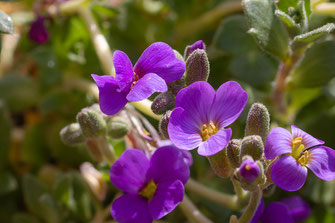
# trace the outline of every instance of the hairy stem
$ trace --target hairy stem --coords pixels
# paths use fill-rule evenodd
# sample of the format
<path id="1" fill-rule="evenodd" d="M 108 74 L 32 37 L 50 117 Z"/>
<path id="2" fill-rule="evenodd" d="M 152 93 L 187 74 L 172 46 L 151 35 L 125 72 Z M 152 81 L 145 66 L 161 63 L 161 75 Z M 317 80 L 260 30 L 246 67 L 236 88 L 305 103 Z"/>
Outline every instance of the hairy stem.
<path id="1" fill-rule="evenodd" d="M 176 32 L 173 38 L 176 42 L 180 41 L 188 37 L 200 32 L 214 24 L 219 21 L 223 18 L 234 13 L 242 12 L 242 6 L 240 1 L 232 1 L 230 2 L 226 2 L 200 16 L 199 18 L 195 19 L 193 19 L 184 23 L 176 29 Z"/>
<path id="2" fill-rule="evenodd" d="M 275 81 L 273 96 L 273 100 L 275 104 L 275 105 L 280 113 L 286 113 L 286 104 L 284 96 L 285 96 L 285 90 L 286 80 L 290 73 L 293 67 L 296 63 L 299 58 L 298 54 L 293 53 L 291 57 L 286 61 L 282 61 L 279 68 Z"/>
<path id="3" fill-rule="evenodd" d="M 179 206 L 183 212 L 190 222 L 195 223 L 212 223 L 212 221 L 202 214 L 188 197 L 185 193 L 183 201 L 179 204 Z"/>
<path id="4" fill-rule="evenodd" d="M 238 222 L 241 223 L 249 223 L 252 218 L 254 215 L 261 200 L 262 196 L 262 191 L 259 187 L 256 191 L 252 192 L 250 198 L 249 203 L 246 209 L 240 218 Z"/>
<path id="5" fill-rule="evenodd" d="M 99 136 L 98 141 L 99 148 L 105 160 L 110 166 L 115 162 L 116 158 L 114 151 L 114 148 L 109 143 L 106 138 L 107 137 L 100 137 Z"/>
<path id="6" fill-rule="evenodd" d="M 244 191 L 240 185 L 240 183 L 235 179 L 233 178 L 235 177 L 231 177 L 231 180 L 236 194 L 238 199 L 238 204 L 242 206 L 244 206 L 246 204 L 249 194 L 248 192 Z"/>
<path id="7" fill-rule="evenodd" d="M 224 206 L 232 210 L 239 210 L 244 207 L 243 206 L 239 201 L 239 197 L 236 195 L 225 194 L 212 189 L 205 186 L 199 183 L 192 179 L 189 179 L 187 185 L 186 183 L 185 187 L 188 191 L 196 193 L 196 194 L 223 206 Z"/>

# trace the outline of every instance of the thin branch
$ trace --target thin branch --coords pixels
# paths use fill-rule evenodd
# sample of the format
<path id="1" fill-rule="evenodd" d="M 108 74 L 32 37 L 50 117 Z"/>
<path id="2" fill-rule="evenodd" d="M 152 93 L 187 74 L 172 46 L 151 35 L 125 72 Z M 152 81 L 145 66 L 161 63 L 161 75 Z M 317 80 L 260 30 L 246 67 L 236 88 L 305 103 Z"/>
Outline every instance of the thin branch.
<path id="1" fill-rule="evenodd" d="M 179 206 L 183 212 L 190 222 L 195 223 L 213 223 L 213 222 L 201 213 L 193 203 L 187 196 L 185 193 L 183 201 L 179 204 Z"/>

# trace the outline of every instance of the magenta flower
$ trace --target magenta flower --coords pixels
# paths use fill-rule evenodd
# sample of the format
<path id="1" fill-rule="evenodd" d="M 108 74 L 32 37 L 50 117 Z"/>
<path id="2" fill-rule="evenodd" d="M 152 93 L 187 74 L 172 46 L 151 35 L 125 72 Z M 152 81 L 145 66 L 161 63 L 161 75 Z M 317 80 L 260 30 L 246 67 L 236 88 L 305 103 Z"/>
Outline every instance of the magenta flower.
<path id="1" fill-rule="evenodd" d="M 31 24 L 29 32 L 29 38 L 33 41 L 39 44 L 42 44 L 48 41 L 49 39 L 49 34 L 47 29 L 45 25 L 45 18 L 43 17 L 38 16 L 36 20 Z"/>
<path id="2" fill-rule="evenodd" d="M 308 203 L 303 200 L 298 196 L 293 197 L 284 199 L 280 202 L 271 202 L 264 210 L 264 203 L 263 198 L 261 201 L 257 209 L 255 214 L 250 222 L 251 223 L 290 223 L 296 223 L 301 222 L 305 220 L 309 217 L 311 213 L 311 209 L 309 207 Z"/>
<path id="3" fill-rule="evenodd" d="M 257 179 L 260 174 L 260 168 L 256 162 L 253 159 L 249 158 L 245 160 L 244 160 L 241 165 L 239 169 L 239 172 L 242 177 L 248 182 L 251 183 Z"/>
<path id="4" fill-rule="evenodd" d="M 164 42 L 156 42 L 149 46 L 142 54 L 133 68 L 131 61 L 125 53 L 121 51 L 115 51 L 113 57 L 113 61 L 115 68 L 116 77 L 108 76 L 99 76 L 92 73 L 92 76 L 99 88 L 99 102 L 101 111 L 108 115 L 113 115 L 117 113 L 125 106 L 128 101 L 133 102 L 144 100 L 149 97 L 155 92 L 164 92 L 168 89 L 166 84 L 180 79 L 185 71 L 185 63 L 181 60 L 177 59 L 172 48 Z"/>
<path id="5" fill-rule="evenodd" d="M 134 149 L 127 149 L 113 165 L 110 172 L 110 177 L 111 181 L 116 187 L 124 192 L 124 195 L 116 199 L 113 204 L 111 209 L 111 213 L 115 221 L 122 223 L 149 223 L 156 219 L 160 219 L 169 213 L 183 200 L 184 192 L 184 185 L 187 181 L 190 173 L 188 165 L 184 161 L 184 156 L 181 151 L 171 146 L 159 147 L 149 161 L 142 151 Z"/>
<path id="6" fill-rule="evenodd" d="M 170 118 L 168 126 L 168 131 L 170 139 L 174 145 L 181 149 L 187 150 L 191 150 L 198 147 L 198 153 L 203 156 L 210 156 L 215 154 L 225 148 L 231 137 L 232 133 L 231 129 L 224 129 L 229 125 L 235 121 L 240 115 L 248 100 L 248 96 L 238 83 L 231 81 L 227 82 L 220 86 L 216 93 L 208 82 L 198 81 L 179 91 L 176 97 L 175 106 Z"/>
<path id="7" fill-rule="evenodd" d="M 307 167 L 318 177 L 323 180 L 329 181 L 335 179 L 335 151 L 329 147 L 321 146 L 324 142 L 315 138 L 302 130 L 295 126 L 291 126 L 291 133 L 286 129 L 279 127 L 273 128 L 267 137 L 265 145 L 265 155 L 268 160 L 277 158 L 274 162 L 271 169 L 271 177 L 273 182 L 282 189 L 289 191 L 295 191 L 300 189 L 305 183 L 307 176 Z"/>

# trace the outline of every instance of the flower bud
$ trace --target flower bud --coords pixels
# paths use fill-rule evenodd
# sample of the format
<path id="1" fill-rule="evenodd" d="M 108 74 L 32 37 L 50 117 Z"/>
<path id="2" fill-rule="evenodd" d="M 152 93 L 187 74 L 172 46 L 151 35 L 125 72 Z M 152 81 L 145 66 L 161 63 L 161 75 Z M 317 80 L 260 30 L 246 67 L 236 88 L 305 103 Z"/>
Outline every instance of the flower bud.
<path id="1" fill-rule="evenodd" d="M 264 151 L 264 146 L 261 137 L 257 135 L 254 135 L 250 136 L 246 136 L 242 141 L 241 148 L 240 157 L 247 155 L 251 156 L 254 160 L 259 160 L 262 158 Z"/>
<path id="2" fill-rule="evenodd" d="M 227 157 L 228 160 L 231 167 L 233 168 L 237 168 L 239 167 L 241 163 L 240 162 L 240 154 L 241 140 L 237 139 L 232 139 L 228 144 L 226 149 Z"/>
<path id="3" fill-rule="evenodd" d="M 168 91 L 158 95 L 153 101 L 151 106 L 151 110 L 156 114 L 158 115 L 163 114 L 167 111 L 171 109 L 173 109 L 175 102 L 175 95 Z"/>
<path id="4" fill-rule="evenodd" d="M 81 144 L 85 142 L 85 138 L 83 134 L 79 124 L 77 123 L 73 123 L 69 125 L 64 127 L 60 132 L 60 136 L 61 140 L 65 145 L 74 146 Z"/>
<path id="5" fill-rule="evenodd" d="M 168 129 L 168 125 L 169 121 L 172 111 L 170 111 L 170 110 L 166 112 L 161 118 L 159 122 L 159 131 L 161 134 L 165 139 L 169 139 Z"/>
<path id="6" fill-rule="evenodd" d="M 208 159 L 210 163 L 212 169 L 219 177 L 224 178 L 228 177 L 230 172 L 230 168 L 229 161 L 228 161 L 225 149 L 224 149 L 219 152 L 213 155 L 208 157 Z"/>
<path id="7" fill-rule="evenodd" d="M 209 74 L 210 68 L 208 59 L 207 54 L 205 50 L 197 49 L 191 53 L 186 62 L 186 75 L 185 82 L 186 80 L 186 85 L 189 85 L 195 82 L 200 81 L 207 81 Z"/>
<path id="8" fill-rule="evenodd" d="M 118 139 L 123 137 L 128 134 L 129 128 L 129 122 L 122 117 L 117 116 L 112 118 L 111 117 L 108 121 L 107 119 L 107 134 L 112 138 Z"/>
<path id="9" fill-rule="evenodd" d="M 246 125 L 245 135 L 247 136 L 252 135 L 258 135 L 262 137 L 263 143 L 265 143 L 266 138 L 270 128 L 270 116 L 268 111 L 266 107 L 262 104 L 258 103 L 254 103 L 250 109 L 249 111 L 247 120 Z"/>
<path id="10" fill-rule="evenodd" d="M 43 17 L 39 17 L 31 24 L 29 32 L 29 36 L 30 40 L 34 41 L 35 43 L 42 44 L 48 41 L 49 39 L 49 34 L 47 29 L 45 25 L 45 18 Z"/>
<path id="11" fill-rule="evenodd" d="M 78 122 L 80 126 L 84 136 L 88 138 L 95 138 L 99 136 L 105 135 L 106 131 L 106 123 L 102 115 L 89 108 L 83 108 L 77 115 L 77 122 Z"/>
<path id="12" fill-rule="evenodd" d="M 201 40 L 199 40 L 197 41 L 191 45 L 186 46 L 184 53 L 184 58 L 186 61 L 190 54 L 197 49 L 200 49 L 205 50 L 206 47 L 205 46 L 204 42 Z"/>
<path id="13" fill-rule="evenodd" d="M 252 159 L 250 158 L 246 158 L 242 163 L 239 170 L 240 176 L 244 178 L 247 182 L 251 183 L 253 182 L 259 177 L 260 173 L 260 168 L 258 164 Z"/>

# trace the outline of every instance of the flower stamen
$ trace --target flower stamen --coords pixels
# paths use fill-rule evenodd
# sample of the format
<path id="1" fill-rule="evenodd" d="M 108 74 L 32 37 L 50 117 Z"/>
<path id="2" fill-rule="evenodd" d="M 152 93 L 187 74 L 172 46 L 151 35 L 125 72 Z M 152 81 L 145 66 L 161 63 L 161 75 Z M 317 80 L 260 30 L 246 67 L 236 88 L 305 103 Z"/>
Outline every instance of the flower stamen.
<path id="1" fill-rule="evenodd" d="M 211 122 L 207 125 L 208 124 L 204 124 L 201 128 L 201 134 L 203 141 L 205 141 L 213 135 L 217 133 L 219 129 L 215 124 Z"/>
<path id="2" fill-rule="evenodd" d="M 292 151 L 291 155 L 296 159 L 298 160 L 298 157 L 299 159 L 301 153 L 305 148 L 305 147 L 302 143 L 302 137 L 298 137 L 294 139 L 292 143 Z"/>
<path id="3" fill-rule="evenodd" d="M 150 181 L 140 192 L 139 194 L 144 197 L 148 199 L 148 200 L 152 200 L 153 197 L 156 191 L 157 187 L 157 185 L 153 182 L 155 181 Z"/>
<path id="4" fill-rule="evenodd" d="M 304 151 L 304 153 L 298 160 L 298 161 L 301 165 L 306 166 L 306 165 L 308 162 L 310 158 L 310 155 L 308 151 Z"/>

